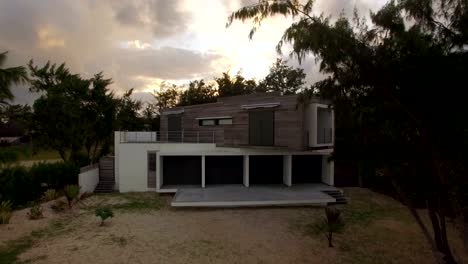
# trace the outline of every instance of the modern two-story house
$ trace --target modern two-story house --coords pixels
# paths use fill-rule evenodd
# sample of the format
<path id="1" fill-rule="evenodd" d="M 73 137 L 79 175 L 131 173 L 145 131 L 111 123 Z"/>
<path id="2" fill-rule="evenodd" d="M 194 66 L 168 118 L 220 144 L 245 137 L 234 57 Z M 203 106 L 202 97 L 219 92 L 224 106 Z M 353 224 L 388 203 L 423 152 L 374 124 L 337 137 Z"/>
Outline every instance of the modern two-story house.
<path id="1" fill-rule="evenodd" d="M 217 186 L 238 186 L 244 188 L 278 185 L 286 187 L 315 184 L 319 186 L 334 186 L 334 163 L 328 159 L 333 150 L 334 138 L 334 113 L 327 102 L 314 97 L 306 103 L 299 103 L 297 95 L 280 96 L 279 94 L 269 93 L 220 98 L 214 103 L 204 104 L 164 109 L 161 113 L 160 132 L 115 131 L 115 187 L 121 192 L 137 191 L 176 192 L 183 188 L 202 189 Z"/>

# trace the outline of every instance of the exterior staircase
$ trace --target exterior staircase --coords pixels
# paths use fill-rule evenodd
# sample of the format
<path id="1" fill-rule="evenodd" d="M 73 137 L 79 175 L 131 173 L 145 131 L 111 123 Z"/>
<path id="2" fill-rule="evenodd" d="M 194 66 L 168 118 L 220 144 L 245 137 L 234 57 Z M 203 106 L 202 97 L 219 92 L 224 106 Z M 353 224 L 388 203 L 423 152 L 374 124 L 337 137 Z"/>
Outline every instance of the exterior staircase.
<path id="1" fill-rule="evenodd" d="M 99 164 L 99 182 L 94 191 L 96 193 L 109 193 L 114 191 L 115 182 L 114 169 L 114 157 L 110 157 L 108 156 L 100 159 Z"/>
<path id="2" fill-rule="evenodd" d="M 323 192 L 331 196 L 336 199 L 336 202 L 330 203 L 329 204 L 329 205 L 340 204 L 348 204 L 349 200 L 349 198 L 345 197 L 342 191 L 340 190 L 325 190 L 321 192 Z"/>

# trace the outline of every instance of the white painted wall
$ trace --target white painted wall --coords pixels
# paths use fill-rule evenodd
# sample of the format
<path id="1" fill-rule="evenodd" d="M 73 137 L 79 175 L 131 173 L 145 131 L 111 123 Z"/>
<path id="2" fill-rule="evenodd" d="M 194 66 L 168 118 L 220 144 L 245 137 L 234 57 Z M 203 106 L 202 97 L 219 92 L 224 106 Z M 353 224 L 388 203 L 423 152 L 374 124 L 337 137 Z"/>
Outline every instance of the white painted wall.
<path id="1" fill-rule="evenodd" d="M 88 169 L 84 168 L 84 172 L 80 173 L 78 179 L 79 184 L 80 188 L 80 194 L 86 192 L 90 192 L 90 193 L 94 192 L 95 188 L 97 185 L 99 181 L 99 167 L 97 166 L 92 166 L 92 168 L 88 168 Z"/>
<path id="2" fill-rule="evenodd" d="M 120 132 L 118 131 L 117 130 L 114 134 L 114 172 L 115 184 L 114 186 L 115 190 L 119 190 L 119 157 L 120 149 L 119 151 L 120 143 Z"/>
<path id="3" fill-rule="evenodd" d="M 334 184 L 334 162 L 332 161 L 328 161 L 328 160 L 330 156 L 323 156 L 322 159 L 322 178 L 321 178 L 323 183 L 333 186 Z"/>
<path id="4" fill-rule="evenodd" d="M 334 140 L 334 111 L 330 109 L 330 114 L 328 115 L 321 116 L 321 118 L 318 118 L 318 108 L 328 109 L 329 107 L 328 105 L 322 104 L 313 103 L 306 106 L 305 111 L 305 126 L 306 132 L 307 130 L 309 134 L 308 141 L 310 147 L 333 146 Z M 325 144 L 319 144 L 317 141 L 318 130 L 320 126 L 322 128 L 325 127 L 332 127 L 332 142 Z M 320 125 L 319 124 L 320 121 Z"/>
<path id="5" fill-rule="evenodd" d="M 202 152 L 211 151 L 215 150 L 215 144 L 207 144 L 187 143 L 183 144 L 179 143 L 124 143 L 120 144 L 120 136 L 117 146 L 115 147 L 116 155 L 115 154 L 116 180 L 116 186 L 118 176 L 118 190 L 121 192 L 132 192 L 130 191 L 141 192 L 148 191 L 147 184 L 147 152 L 158 152 L 159 162 L 161 159 L 161 154 L 168 153 L 182 155 L 195 155 Z M 161 187 L 162 174 L 161 163 L 160 161 L 157 165 L 157 186 Z"/>

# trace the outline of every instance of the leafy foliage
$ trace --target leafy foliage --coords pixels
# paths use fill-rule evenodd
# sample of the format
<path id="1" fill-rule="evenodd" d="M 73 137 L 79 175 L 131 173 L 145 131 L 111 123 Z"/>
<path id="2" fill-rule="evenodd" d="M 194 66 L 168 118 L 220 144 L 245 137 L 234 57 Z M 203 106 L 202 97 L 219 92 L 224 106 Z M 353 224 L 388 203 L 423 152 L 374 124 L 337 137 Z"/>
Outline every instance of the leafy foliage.
<path id="1" fill-rule="evenodd" d="M 78 198 L 80 189 L 81 188 L 77 185 L 66 185 L 64 188 L 64 193 L 68 203 L 69 208 L 71 209 L 73 204 L 73 201 Z"/>
<path id="2" fill-rule="evenodd" d="M 6 100 L 13 100 L 13 95 L 10 89 L 11 85 L 24 83 L 28 80 L 26 70 L 24 66 L 17 66 L 19 67 L 1 68 L 0 69 L 0 104 L 6 104 Z M 4 65 L 6 61 L 8 52 L 0 53 L 0 67 Z"/>
<path id="3" fill-rule="evenodd" d="M 40 97 L 35 101 L 33 106 L 34 110 L 32 128 L 43 143 L 59 152 L 63 160 L 76 162 L 80 161 L 80 151 L 85 148 L 88 162 L 95 161 L 108 150 L 111 143 L 117 102 L 107 87 L 113 82 L 109 79 L 104 79 L 102 73 L 98 73 L 92 79 L 84 79 L 77 74 L 71 74 L 65 64 L 58 65 L 47 62 L 43 67 L 35 66 L 32 60 L 28 65 L 31 75 L 31 91 L 41 93 Z"/>
<path id="4" fill-rule="evenodd" d="M 327 75 L 326 79 L 315 84 L 306 94 L 311 95 L 317 94 L 333 101 L 337 125 L 335 159 L 350 159 L 365 165 L 373 178 L 382 177 L 408 207 L 430 245 L 437 262 L 456 263 L 447 240 L 446 216 L 464 216 L 467 222 L 466 189 L 468 182 L 466 176 L 466 166 L 468 158 L 468 123 L 465 106 L 468 96 L 464 85 L 468 68 L 468 53 L 466 47 L 468 43 L 468 5 L 463 1 L 435 0 L 414 0 L 390 1 L 378 11 L 370 15 L 372 21 L 368 23 L 356 13 L 352 21 L 343 16 L 333 20 L 312 11 L 313 1 L 302 2 L 295 0 L 260 0 L 257 4 L 242 8 L 230 16 L 228 26 L 235 20 L 250 20 L 254 23 L 250 38 L 263 20 L 274 15 L 293 16 L 295 20 L 284 33 L 276 49 L 280 53 L 284 44 L 291 44 L 291 53 L 301 61 L 307 54 L 313 54 L 320 63 L 320 71 Z M 432 235 L 414 208 L 416 204 L 427 205 L 431 219 Z M 441 252 L 444 258 L 439 258 Z"/>
<path id="5" fill-rule="evenodd" d="M 109 208 L 98 208 L 95 210 L 95 214 L 96 216 L 101 218 L 101 221 L 100 226 L 103 226 L 106 219 L 111 218 L 114 216 L 113 211 Z"/>
<path id="6" fill-rule="evenodd" d="M 216 100 L 216 91 L 212 84 L 208 84 L 203 80 L 197 80 L 189 82 L 188 88 L 181 93 L 179 103 L 178 101 L 178 106 L 183 106 L 201 104 L 215 102 Z"/>
<path id="7" fill-rule="evenodd" d="M 215 79 L 218 86 L 218 93 L 219 97 L 233 96 L 249 94 L 253 93 L 257 86 L 257 82 L 253 79 L 245 79 L 239 71 L 235 76 L 231 77 L 228 72 L 224 72 L 221 77 Z"/>
<path id="8" fill-rule="evenodd" d="M 329 247 L 333 247 L 332 238 L 333 240 L 333 233 L 339 233 L 343 231 L 345 225 L 343 219 L 342 221 L 341 213 L 337 208 L 328 206 L 325 209 L 325 213 L 326 217 L 322 218 L 315 226 L 316 231 L 320 233 L 323 233 L 326 237 L 327 238 Z"/>
<path id="9" fill-rule="evenodd" d="M 295 94 L 300 91 L 304 88 L 306 74 L 304 73 L 303 69 L 297 68 L 296 69 L 292 67 L 287 65 L 287 61 L 281 59 L 277 59 L 277 60 L 270 69 L 269 73 L 259 84 L 256 90 L 260 92 L 279 92 L 283 95 Z"/>
<path id="10" fill-rule="evenodd" d="M 1 168 L 9 164 L 13 163 L 17 161 L 19 156 L 18 152 L 10 149 L 0 149 L 0 168 Z"/>
<path id="11" fill-rule="evenodd" d="M 53 201 L 51 200 L 56 200 L 59 196 L 58 191 L 57 193 L 55 189 L 47 189 L 44 193 L 41 198 L 41 201 L 46 202 Z"/>
<path id="12" fill-rule="evenodd" d="M 9 201 L 2 201 L 0 204 L 0 224 L 8 224 L 10 219 L 12 216 L 12 203 Z"/>
<path id="13" fill-rule="evenodd" d="M 31 207 L 29 212 L 27 214 L 28 218 L 32 220 L 35 220 L 43 218 L 43 214 L 41 205 L 39 204 L 37 204 L 32 207 Z"/>

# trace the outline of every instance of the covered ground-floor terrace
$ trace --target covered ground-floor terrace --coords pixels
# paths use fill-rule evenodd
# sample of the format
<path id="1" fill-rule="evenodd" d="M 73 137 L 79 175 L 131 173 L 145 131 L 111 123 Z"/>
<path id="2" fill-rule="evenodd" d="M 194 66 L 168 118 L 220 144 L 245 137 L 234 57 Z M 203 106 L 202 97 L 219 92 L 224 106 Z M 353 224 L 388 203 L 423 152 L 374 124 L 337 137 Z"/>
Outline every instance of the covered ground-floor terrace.
<path id="1" fill-rule="evenodd" d="M 328 160 L 328 156 L 315 154 L 303 155 L 299 154 L 265 155 L 167 155 L 156 153 L 149 153 L 148 164 L 148 184 L 155 184 L 155 191 L 162 193 L 176 193 L 172 206 L 247 206 L 298 205 L 323 205 L 336 201 L 323 191 L 338 191 L 333 186 L 333 163 Z"/>
<path id="2" fill-rule="evenodd" d="M 203 188 L 220 185 L 239 185 L 247 187 L 266 185 L 280 185 L 289 187 L 300 184 L 320 184 L 333 185 L 333 162 L 328 160 L 328 156 L 322 155 L 294 155 L 290 154 L 282 155 L 165 155 L 158 155 L 154 153 L 155 158 L 147 158 L 150 163 L 154 162 L 157 163 L 153 166 L 154 173 L 148 172 L 148 177 L 156 177 L 156 192 L 166 192 L 171 193 L 175 192 L 180 188 Z M 155 181 L 148 179 L 148 183 Z"/>

